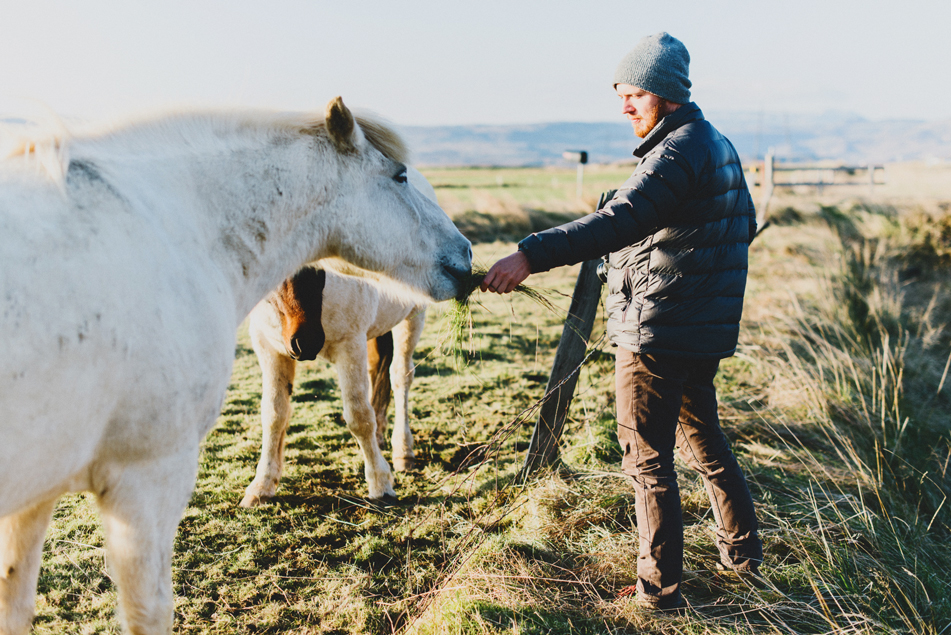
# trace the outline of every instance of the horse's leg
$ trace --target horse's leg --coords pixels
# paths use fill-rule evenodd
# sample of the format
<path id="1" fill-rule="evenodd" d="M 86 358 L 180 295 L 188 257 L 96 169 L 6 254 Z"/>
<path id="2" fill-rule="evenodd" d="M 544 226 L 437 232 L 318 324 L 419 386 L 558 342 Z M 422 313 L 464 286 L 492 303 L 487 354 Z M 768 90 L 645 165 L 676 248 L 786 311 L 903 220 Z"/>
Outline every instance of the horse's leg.
<path id="1" fill-rule="evenodd" d="M 400 471 L 411 470 L 414 466 L 413 438 L 409 423 L 409 393 L 415 371 L 412 356 L 419 341 L 425 321 L 425 309 L 420 309 L 393 329 L 394 341 L 394 361 L 391 368 L 391 378 L 395 400 L 395 413 L 391 444 L 394 469 Z"/>
<path id="2" fill-rule="evenodd" d="M 378 445 L 382 448 L 385 444 L 388 424 L 387 413 L 390 401 L 391 391 L 390 370 L 393 358 L 393 336 L 391 331 L 368 341 L 368 362 L 371 385 L 371 401 L 376 417 L 376 433 Z"/>
<path id="3" fill-rule="evenodd" d="M 193 489 L 198 467 L 198 444 L 175 455 L 107 468 L 98 499 L 104 527 L 110 573 L 117 582 L 119 611 L 124 632 L 140 635 L 166 635 L 171 634 L 174 604 L 171 571 L 174 535 Z"/>
<path id="4" fill-rule="evenodd" d="M 252 507 L 265 503 L 275 495 L 283 468 L 286 434 L 292 411 L 291 395 L 297 362 L 275 350 L 261 333 L 252 330 L 251 335 L 253 349 L 257 356 L 262 372 L 262 394 L 261 409 L 262 431 L 262 450 L 253 481 L 247 488 L 240 507 Z"/>
<path id="5" fill-rule="evenodd" d="M 30 629 L 34 613 L 36 588 L 41 559 L 43 540 L 55 506 L 56 497 L 0 519 L 0 635 L 26 634 Z"/>
<path id="6" fill-rule="evenodd" d="M 370 498 L 381 498 L 386 495 L 395 496 L 392 473 L 389 465 L 383 456 L 376 438 L 376 417 L 370 399 L 370 383 L 367 363 L 368 357 L 367 343 L 363 337 L 338 343 L 336 350 L 336 364 L 342 396 L 345 419 L 351 432 L 358 442 L 364 456 L 365 472 Z"/>

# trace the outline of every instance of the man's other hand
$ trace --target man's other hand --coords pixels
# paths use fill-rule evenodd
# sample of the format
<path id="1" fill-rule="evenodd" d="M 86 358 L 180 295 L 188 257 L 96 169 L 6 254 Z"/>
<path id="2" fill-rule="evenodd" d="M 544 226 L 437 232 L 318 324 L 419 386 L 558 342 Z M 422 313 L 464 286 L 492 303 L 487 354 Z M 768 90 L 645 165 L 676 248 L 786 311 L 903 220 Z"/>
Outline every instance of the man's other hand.
<path id="1" fill-rule="evenodd" d="M 498 261 L 490 268 L 480 287 L 483 292 L 488 290 L 502 294 L 509 293 L 531 274 L 530 264 L 524 253 L 518 251 Z"/>

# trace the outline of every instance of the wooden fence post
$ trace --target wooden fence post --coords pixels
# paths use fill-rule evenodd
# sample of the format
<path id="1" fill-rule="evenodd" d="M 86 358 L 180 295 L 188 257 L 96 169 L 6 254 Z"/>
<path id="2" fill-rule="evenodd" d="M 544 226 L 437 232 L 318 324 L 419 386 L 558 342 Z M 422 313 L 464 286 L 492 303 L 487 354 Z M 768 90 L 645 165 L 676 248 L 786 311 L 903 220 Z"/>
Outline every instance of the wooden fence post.
<path id="1" fill-rule="evenodd" d="M 560 384 L 559 388 L 542 404 L 524 464 L 518 478 L 522 482 L 541 467 L 552 464 L 558 456 L 558 446 L 580 371 L 579 366 L 584 358 L 600 299 L 602 284 L 596 272 L 600 260 L 591 260 L 583 263 L 579 274 L 545 394 L 547 395 Z"/>
<path id="2" fill-rule="evenodd" d="M 757 212 L 757 226 L 762 227 L 766 217 L 767 209 L 773 193 L 775 181 L 774 176 L 774 163 L 775 157 L 771 147 L 766 155 L 764 162 L 764 172 L 761 185 L 761 201 L 759 210 Z"/>

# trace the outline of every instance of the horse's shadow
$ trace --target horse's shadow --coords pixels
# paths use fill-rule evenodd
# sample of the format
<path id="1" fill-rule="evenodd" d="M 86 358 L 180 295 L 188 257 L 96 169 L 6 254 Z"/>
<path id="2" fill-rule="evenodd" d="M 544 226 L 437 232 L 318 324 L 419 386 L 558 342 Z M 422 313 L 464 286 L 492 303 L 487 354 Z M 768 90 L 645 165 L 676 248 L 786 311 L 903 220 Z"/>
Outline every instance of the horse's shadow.
<path id="1" fill-rule="evenodd" d="M 303 403 L 330 400 L 335 400 L 339 398 L 339 391 L 336 382 L 330 379 L 318 378 L 301 382 L 297 387 L 292 396 L 292 401 Z"/>

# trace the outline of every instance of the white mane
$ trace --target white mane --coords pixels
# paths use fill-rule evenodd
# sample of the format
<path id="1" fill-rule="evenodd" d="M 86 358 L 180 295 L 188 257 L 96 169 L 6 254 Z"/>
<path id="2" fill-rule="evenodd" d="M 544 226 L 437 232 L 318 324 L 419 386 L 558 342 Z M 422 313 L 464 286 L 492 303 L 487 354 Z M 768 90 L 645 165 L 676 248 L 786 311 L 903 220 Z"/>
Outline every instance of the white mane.
<path id="1" fill-rule="evenodd" d="M 25 165 L 36 169 L 57 184 L 62 184 L 72 158 L 91 159 L 104 162 L 122 162 L 134 157 L 138 162 L 151 157 L 165 159 L 180 155 L 195 155 L 237 151 L 305 134 L 327 137 L 323 114 L 279 111 L 226 109 L 201 111 L 172 111 L 101 123 L 84 123 L 69 125 L 59 120 L 33 127 L 10 126 L 8 131 L 0 129 L 0 162 L 23 161 Z M 403 141 L 390 125 L 370 114 L 357 114 L 356 119 L 368 141 L 388 158 L 403 162 L 407 161 L 408 153 Z"/>
<path id="2" fill-rule="evenodd" d="M 59 121 L 57 124 L 40 127 L 6 126 L 0 129 L 0 164 L 8 164 L 19 160 L 25 167 L 45 175 L 55 182 L 61 183 L 65 176 L 68 159 L 63 140 L 68 135 Z"/>

